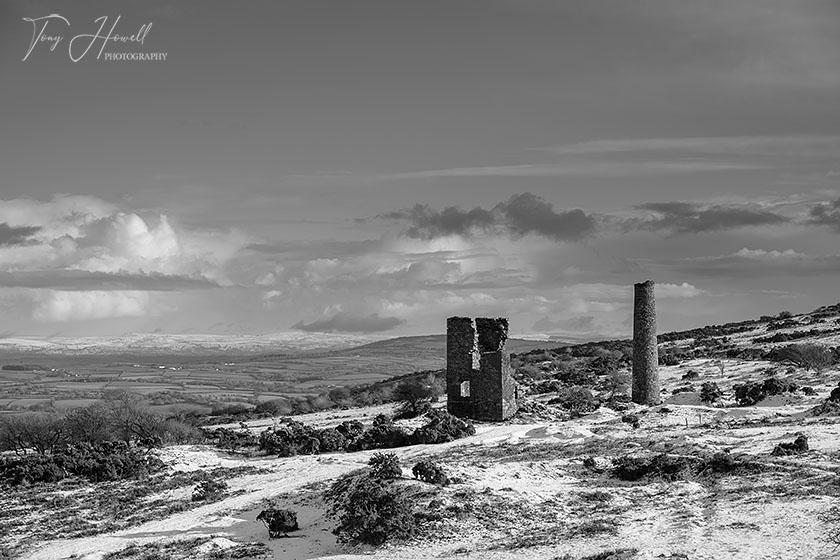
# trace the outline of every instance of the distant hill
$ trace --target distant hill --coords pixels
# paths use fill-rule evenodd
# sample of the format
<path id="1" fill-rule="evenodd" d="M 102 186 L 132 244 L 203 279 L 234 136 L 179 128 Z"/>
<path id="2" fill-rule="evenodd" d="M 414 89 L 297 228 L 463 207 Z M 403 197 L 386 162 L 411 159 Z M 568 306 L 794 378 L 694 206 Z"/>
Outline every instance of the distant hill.
<path id="1" fill-rule="evenodd" d="M 386 355 L 391 356 L 401 356 L 407 359 L 435 356 L 445 357 L 446 349 L 446 336 L 442 334 L 430 335 L 401 337 L 377 341 L 348 349 L 332 352 L 337 355 L 373 357 Z M 554 347 L 565 344 L 569 344 L 571 342 L 558 340 L 531 340 L 512 338 L 507 340 L 507 348 L 509 352 L 514 353 L 528 352 L 536 349 Z"/>

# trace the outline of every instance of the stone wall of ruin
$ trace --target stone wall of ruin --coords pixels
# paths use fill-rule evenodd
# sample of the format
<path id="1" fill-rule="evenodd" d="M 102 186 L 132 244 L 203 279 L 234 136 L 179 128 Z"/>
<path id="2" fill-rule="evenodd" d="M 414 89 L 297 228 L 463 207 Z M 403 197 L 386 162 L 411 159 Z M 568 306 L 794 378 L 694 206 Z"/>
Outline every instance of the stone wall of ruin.
<path id="1" fill-rule="evenodd" d="M 512 378 L 510 368 L 510 356 L 506 349 L 506 341 L 508 337 L 508 321 L 504 318 L 478 318 L 452 317 L 447 320 L 447 391 L 449 412 L 458 416 L 493 421 L 505 420 L 517 411 L 515 383 Z M 464 394 L 464 382 L 468 382 L 468 394 Z"/>

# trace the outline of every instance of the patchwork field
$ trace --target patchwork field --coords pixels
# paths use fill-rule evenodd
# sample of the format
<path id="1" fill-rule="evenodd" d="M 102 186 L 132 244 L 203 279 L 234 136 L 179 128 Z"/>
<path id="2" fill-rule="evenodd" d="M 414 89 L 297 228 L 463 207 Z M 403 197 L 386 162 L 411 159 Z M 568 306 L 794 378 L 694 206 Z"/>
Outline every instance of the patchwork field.
<path id="1" fill-rule="evenodd" d="M 442 369 L 445 363 L 445 336 L 436 335 L 393 339 L 345 349 L 315 352 L 311 350 L 273 354 L 240 353 L 229 355 L 203 355 L 170 353 L 126 355 L 117 354 L 67 355 L 0 350 L 0 413 L 47 406 L 64 409 L 87 405 L 104 391 L 121 389 L 145 395 L 167 392 L 155 401 L 160 410 L 175 410 L 187 405 L 209 410 L 212 403 L 256 402 L 280 398 L 316 395 L 336 387 L 371 383 L 415 371 Z M 512 352 L 532 350 L 546 344 L 542 342 L 513 339 L 509 345 Z"/>

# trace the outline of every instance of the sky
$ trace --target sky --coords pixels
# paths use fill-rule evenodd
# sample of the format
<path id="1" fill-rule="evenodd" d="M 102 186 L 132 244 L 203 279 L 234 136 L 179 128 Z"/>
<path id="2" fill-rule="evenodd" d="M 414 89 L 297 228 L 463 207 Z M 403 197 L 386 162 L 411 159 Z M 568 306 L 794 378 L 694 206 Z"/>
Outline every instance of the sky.
<path id="1" fill-rule="evenodd" d="M 0 0 L 0 336 L 91 336 L 138 332 L 203 333 L 348 332 L 384 336 L 441 333 L 449 315 L 510 317 L 512 333 L 602 338 L 630 336 L 633 282 L 655 280 L 659 329 L 666 331 L 751 318 L 782 311 L 803 312 L 840 301 L 840 5 L 833 0 L 252 0 L 241 2 L 210 0 Z"/>

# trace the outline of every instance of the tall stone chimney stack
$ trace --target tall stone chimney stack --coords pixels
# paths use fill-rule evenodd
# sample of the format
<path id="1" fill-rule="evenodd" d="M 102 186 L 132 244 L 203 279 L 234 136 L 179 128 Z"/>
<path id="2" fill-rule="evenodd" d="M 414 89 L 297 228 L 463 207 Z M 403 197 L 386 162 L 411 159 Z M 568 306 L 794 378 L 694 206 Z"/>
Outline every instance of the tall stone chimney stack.
<path id="1" fill-rule="evenodd" d="M 632 378 L 632 401 L 637 404 L 652 405 L 660 404 L 661 400 L 658 371 L 657 335 L 654 290 L 654 282 L 650 280 L 634 285 L 633 349 Z"/>

